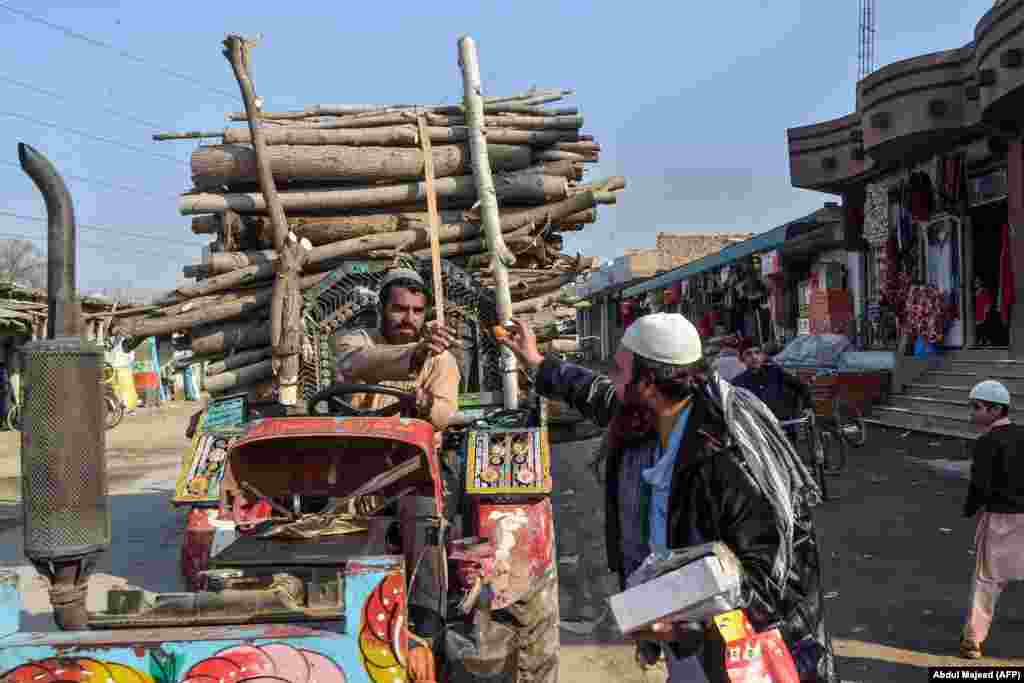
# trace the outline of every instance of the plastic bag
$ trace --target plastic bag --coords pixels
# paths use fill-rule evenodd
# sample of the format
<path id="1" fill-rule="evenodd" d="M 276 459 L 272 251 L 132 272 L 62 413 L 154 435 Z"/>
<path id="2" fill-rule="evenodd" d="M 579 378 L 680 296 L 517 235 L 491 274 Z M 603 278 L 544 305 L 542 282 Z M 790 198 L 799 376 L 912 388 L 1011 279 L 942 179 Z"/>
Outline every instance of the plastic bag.
<path id="1" fill-rule="evenodd" d="M 719 635 L 725 642 L 725 666 L 728 682 L 733 683 L 799 683 L 800 679 L 787 646 L 779 630 L 775 628 L 759 633 L 755 632 L 742 610 L 734 610 L 714 618 Z"/>

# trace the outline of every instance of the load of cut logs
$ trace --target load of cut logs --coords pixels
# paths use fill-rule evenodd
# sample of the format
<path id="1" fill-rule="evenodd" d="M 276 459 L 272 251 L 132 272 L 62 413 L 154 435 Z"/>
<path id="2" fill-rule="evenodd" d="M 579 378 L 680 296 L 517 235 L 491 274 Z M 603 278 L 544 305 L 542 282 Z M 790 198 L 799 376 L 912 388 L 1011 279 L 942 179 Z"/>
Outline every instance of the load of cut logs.
<path id="1" fill-rule="evenodd" d="M 298 273 L 298 292 L 314 285 L 345 260 L 395 260 L 403 255 L 430 258 L 432 224 L 428 210 L 428 191 L 435 193 L 439 222 L 437 233 L 441 256 L 472 272 L 486 286 L 493 284 L 487 243 L 482 228 L 469 144 L 471 130 L 465 105 L 317 105 L 295 112 L 262 112 L 257 104 L 227 117 L 249 125 L 216 131 L 158 134 L 154 140 L 214 139 L 218 142 L 197 147 L 191 156 L 192 188 L 181 196 L 179 213 L 192 217 L 192 232 L 216 237 L 202 263 L 184 266 L 184 275 L 196 280 L 163 296 L 158 310 L 116 320 L 113 332 L 134 339 L 183 332 L 196 358 L 216 361 L 207 366 L 206 388 L 213 393 L 245 390 L 277 376 L 273 306 L 284 272 Z M 567 90 L 535 90 L 516 96 L 483 98 L 487 156 L 500 206 L 500 230 L 516 261 L 509 271 L 514 310 L 518 315 L 545 309 L 581 272 L 598 267 L 597 259 L 562 254 L 562 232 L 579 230 L 596 221 L 596 206 L 614 204 L 626 181 L 620 177 L 583 183 L 584 165 L 598 161 L 600 147 L 592 136 L 581 133 L 583 118 L 575 107 L 550 107 L 572 93 Z M 234 68 L 248 106 L 253 84 L 245 71 L 247 57 L 232 56 L 230 35 L 224 52 Z M 432 182 L 426 182 L 426 154 L 433 160 Z M 283 233 L 274 212 L 277 206 L 287 224 Z"/>

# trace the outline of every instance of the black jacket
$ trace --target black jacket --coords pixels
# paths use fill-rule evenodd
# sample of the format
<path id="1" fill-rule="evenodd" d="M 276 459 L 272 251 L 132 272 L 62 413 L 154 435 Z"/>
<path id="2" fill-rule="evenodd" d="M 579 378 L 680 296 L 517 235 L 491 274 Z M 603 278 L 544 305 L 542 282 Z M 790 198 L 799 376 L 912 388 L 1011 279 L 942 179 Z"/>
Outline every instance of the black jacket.
<path id="1" fill-rule="evenodd" d="M 771 505 L 745 471 L 745 465 L 724 424 L 721 407 L 709 385 L 701 385 L 695 395 L 672 478 L 669 500 L 668 547 L 677 548 L 687 546 L 694 530 L 705 542 L 722 541 L 734 551 L 744 568 L 744 591 L 749 597 L 747 614 L 758 631 L 776 623 L 797 659 L 797 652 L 804 652 L 808 659 L 800 668 L 818 671 L 817 681 L 839 681 L 823 619 L 819 553 L 809 509 L 797 510 L 793 561 L 785 586 L 777 586 L 770 574 L 780 541 Z M 612 381 L 583 368 L 548 357 L 537 372 L 536 387 L 541 396 L 562 400 L 599 425 L 608 425 L 620 410 Z M 618 505 L 618 477 L 623 449 L 614 445 L 608 450 L 606 504 L 606 544 L 610 568 L 621 575 L 624 571 Z M 705 670 L 710 682 L 725 681 L 724 652 L 719 641 L 706 639 L 702 651 Z M 673 644 L 678 656 L 694 655 L 696 651 Z"/>
<path id="2" fill-rule="evenodd" d="M 766 364 L 758 369 L 749 369 L 732 380 L 732 385 L 744 388 L 752 392 L 768 406 L 777 419 L 785 420 L 797 417 L 801 400 L 808 406 L 812 398 L 811 392 L 807 385 L 797 377 L 775 364 Z"/>
<path id="3" fill-rule="evenodd" d="M 1009 424 L 996 427 L 977 439 L 974 447 L 971 479 L 963 515 L 970 517 L 980 510 L 997 513 L 1018 514 L 1024 513 L 1024 426 Z"/>

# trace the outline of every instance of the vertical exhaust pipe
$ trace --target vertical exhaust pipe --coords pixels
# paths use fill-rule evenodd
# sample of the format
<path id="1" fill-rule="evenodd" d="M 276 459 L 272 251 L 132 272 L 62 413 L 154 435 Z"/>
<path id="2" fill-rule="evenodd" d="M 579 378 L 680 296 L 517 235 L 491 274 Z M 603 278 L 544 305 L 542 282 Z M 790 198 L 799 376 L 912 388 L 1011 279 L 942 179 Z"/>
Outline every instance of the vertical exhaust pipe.
<path id="1" fill-rule="evenodd" d="M 33 181 L 43 196 L 46 205 L 48 218 L 48 261 L 47 280 L 48 320 L 47 339 L 53 339 L 59 336 L 74 336 L 79 334 L 79 321 L 75 293 L 75 270 L 76 228 L 72 199 L 64 181 L 50 161 L 33 147 L 23 143 L 18 143 L 19 162 L 24 171 Z"/>
<path id="2" fill-rule="evenodd" d="M 104 406 L 101 390 L 103 349 L 81 337 L 81 313 L 75 290 L 75 222 L 72 199 L 61 176 L 47 158 L 29 145 L 18 143 L 20 166 L 32 179 L 43 196 L 48 212 L 48 323 L 46 339 L 26 344 L 21 351 L 25 366 L 23 422 L 21 431 L 22 499 L 25 513 L 24 534 L 25 555 L 50 583 L 50 597 L 56 623 L 62 630 L 81 630 L 89 627 L 86 603 L 88 581 L 99 555 L 109 549 L 111 532 L 105 451 Z"/>

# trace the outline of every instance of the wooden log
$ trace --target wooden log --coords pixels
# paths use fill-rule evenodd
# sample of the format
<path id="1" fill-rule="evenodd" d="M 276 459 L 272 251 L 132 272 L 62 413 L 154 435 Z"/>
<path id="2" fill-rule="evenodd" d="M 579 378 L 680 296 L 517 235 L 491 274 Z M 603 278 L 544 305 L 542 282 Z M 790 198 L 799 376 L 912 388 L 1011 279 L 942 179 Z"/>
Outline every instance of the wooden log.
<path id="1" fill-rule="evenodd" d="M 489 144 L 501 144 L 524 145 L 539 147 L 553 145 L 561 143 L 572 143 L 578 141 L 579 134 L 572 130 L 524 130 L 509 128 L 494 128 L 487 131 L 487 140 Z M 468 129 L 464 127 L 444 127 L 430 126 L 428 130 L 432 142 L 446 144 L 468 141 Z"/>
<path id="2" fill-rule="evenodd" d="M 264 287 L 270 284 L 267 280 L 273 276 L 273 264 L 262 264 L 223 275 L 213 276 L 194 284 L 182 285 L 160 297 L 159 301 L 165 305 L 169 305 L 219 292 L 245 288 L 250 288 L 246 293 L 251 294 L 254 289 Z M 304 290 L 316 285 L 325 277 L 325 273 L 316 273 L 304 276 L 300 280 L 300 287 Z"/>
<path id="3" fill-rule="evenodd" d="M 206 390 L 211 393 L 222 393 L 269 378 L 273 376 L 273 359 L 267 359 L 245 366 L 223 372 L 206 378 L 205 383 Z"/>
<path id="4" fill-rule="evenodd" d="M 313 266 L 345 256 L 353 256 L 383 249 L 400 249 L 415 250 L 430 246 L 430 228 L 407 230 L 373 234 L 314 247 L 310 252 L 307 264 Z M 274 249 L 242 252 L 222 252 L 211 254 L 205 266 L 209 274 L 217 275 L 255 266 L 272 264 L 278 259 Z M 442 244 L 459 243 L 474 239 L 481 234 L 481 227 L 475 223 L 443 224 L 438 231 L 438 239 Z M 454 247 L 441 253 L 461 253 Z M 517 228 L 509 228 L 510 233 Z"/>
<path id="5" fill-rule="evenodd" d="M 626 187 L 626 179 L 622 176 L 613 176 L 589 183 L 578 185 L 571 189 L 574 192 L 583 192 L 592 191 L 602 193 L 612 192 L 621 190 Z"/>
<path id="6" fill-rule="evenodd" d="M 419 144 L 419 135 L 415 126 L 405 124 L 396 126 L 385 126 L 374 128 L 331 129 L 303 127 L 284 127 L 266 131 L 266 141 L 268 145 L 315 145 L 414 147 Z M 580 135 L 574 130 L 524 130 L 509 128 L 494 128 L 488 132 L 488 143 L 495 144 L 542 146 L 577 143 Z M 431 143 L 452 144 L 467 141 L 467 128 L 458 126 L 452 127 L 431 126 L 428 130 Z M 249 144 L 251 137 L 248 130 L 243 128 L 227 128 L 220 136 L 224 144 Z M 599 146 L 591 141 L 586 149 L 590 151 L 599 151 Z"/>
<path id="7" fill-rule="evenodd" d="M 527 225 L 542 227 L 562 218 L 591 208 L 598 204 L 614 202 L 614 194 L 607 192 L 582 191 L 564 200 L 525 210 L 507 211 L 501 219 L 502 232 L 510 232 Z M 200 296 L 256 283 L 271 277 L 273 273 L 273 264 L 263 257 L 260 263 L 217 275 L 197 283 L 180 287 L 164 297 L 163 301 Z M 438 237 L 450 241 L 453 233 L 460 239 L 468 239 L 477 234 L 480 226 L 469 221 L 443 225 Z M 407 227 L 411 230 L 425 230 L 426 220 L 410 216 L 405 224 L 399 221 L 396 227 Z M 387 249 L 389 243 L 379 243 L 369 248 Z M 313 286 L 304 277 L 303 287 Z M 471 217 L 471 214 L 458 214 L 463 218 Z M 403 239 L 389 244 L 403 244 Z M 368 249 L 364 243 L 358 248 Z M 487 266 L 474 263 L 477 268 Z M 366 232 L 359 236 L 377 233 Z"/>
<path id="8" fill-rule="evenodd" d="M 592 163 L 599 160 L 597 155 L 593 153 L 583 154 L 547 148 L 534 151 L 534 159 L 544 161 L 551 161 L 566 160 L 581 163 Z"/>
<path id="9" fill-rule="evenodd" d="M 200 327 L 192 331 L 190 347 L 195 355 L 201 355 L 223 353 L 230 351 L 265 347 L 270 345 L 270 325 L 268 319 L 264 318 L 258 320 L 246 321 L 238 321 L 217 325 Z"/>
<path id="10" fill-rule="evenodd" d="M 560 293 L 556 292 L 555 293 L 543 295 L 538 297 L 514 302 L 512 306 L 513 313 L 520 314 L 541 312 L 558 300 Z"/>
<path id="11" fill-rule="evenodd" d="M 206 377 L 210 377 L 247 366 L 271 357 L 272 351 L 271 346 L 259 349 L 245 351 L 228 356 L 220 360 L 207 364 L 205 373 Z"/>
<path id="12" fill-rule="evenodd" d="M 566 217 L 553 222 L 552 224 L 560 230 L 579 230 L 582 224 L 592 224 L 596 222 L 597 218 L 597 212 L 596 208 L 593 208 L 572 214 Z"/>
<path id="13" fill-rule="evenodd" d="M 221 214 L 211 214 L 209 215 L 202 215 L 193 217 L 191 227 L 193 234 L 219 234 L 222 224 Z"/>
<path id="14" fill-rule="evenodd" d="M 265 136 L 266 144 L 275 146 L 286 145 L 335 145 L 360 147 L 369 146 L 399 146 L 406 147 L 415 146 L 419 140 L 417 130 L 412 124 L 386 127 L 363 129 L 328 129 L 283 127 L 266 131 Z M 246 128 L 228 128 L 223 131 L 222 139 L 224 144 L 247 144 L 251 142 L 251 134 Z M 556 140 L 552 142 L 573 142 L 571 141 Z"/>
<path id="15" fill-rule="evenodd" d="M 417 179 L 423 177 L 423 157 L 417 149 L 378 147 L 353 147 L 329 145 L 308 145 L 304 146 L 275 146 L 266 151 L 275 182 L 304 181 L 348 181 L 369 182 Z M 237 183 L 255 182 L 258 176 L 255 149 L 242 145 L 213 145 L 196 148 L 191 157 L 192 180 L 196 188 L 202 190 Z M 471 164 L 468 145 L 442 145 L 432 150 L 437 177 L 464 176 L 471 170 Z M 514 171 L 528 168 L 532 162 L 532 150 L 526 146 L 490 145 L 492 168 L 497 171 Z"/>
<path id="16" fill-rule="evenodd" d="M 328 190 L 293 190 L 279 193 L 284 209 L 313 210 L 326 210 L 379 207 L 410 202 L 419 202 L 425 200 L 425 185 L 422 181 L 402 184 Z M 547 202 L 565 198 L 569 192 L 566 179 L 529 172 L 499 174 L 494 177 L 499 198 L 512 201 Z M 244 213 L 267 210 L 262 193 L 236 193 L 222 194 L 201 192 L 182 195 L 178 211 L 183 215 L 207 213 L 221 213 L 229 209 Z M 440 178 L 434 186 L 439 196 L 468 199 L 477 197 L 472 175 Z"/>
<path id="17" fill-rule="evenodd" d="M 585 155 L 597 153 L 601 151 L 601 147 L 598 143 L 589 141 L 556 141 L 551 145 L 552 149 L 577 153 Z"/>
<path id="18" fill-rule="evenodd" d="M 272 120 L 291 120 L 324 116 L 357 116 L 382 112 L 414 110 L 431 111 L 461 111 L 461 106 L 444 104 L 438 105 L 395 104 L 388 105 L 372 104 L 319 104 L 305 107 L 302 111 L 278 112 L 261 112 L 261 119 Z M 485 98 L 485 106 L 493 106 L 515 103 L 533 105 L 556 101 L 573 94 L 571 89 L 549 89 L 535 90 L 514 96 L 497 96 Z M 238 121 L 246 120 L 245 112 L 234 112 L 227 115 L 229 120 Z"/>
<path id="19" fill-rule="evenodd" d="M 527 288 L 519 292 L 521 299 L 533 298 L 547 293 L 559 290 L 563 287 L 574 282 L 578 275 L 576 272 L 570 272 L 545 280 L 530 283 Z"/>
<path id="20" fill-rule="evenodd" d="M 480 253 L 489 250 L 486 238 L 482 236 L 474 239 L 442 244 L 440 248 L 440 256 L 444 258 Z M 505 234 L 504 239 L 508 245 L 515 243 L 527 243 L 533 239 L 528 226 Z M 419 259 L 430 257 L 430 247 L 410 252 Z"/>
<path id="21" fill-rule="evenodd" d="M 258 294 L 238 297 L 227 302 L 212 306 L 206 306 L 199 309 L 171 316 L 121 319 L 114 325 L 116 333 L 123 336 L 136 337 L 162 336 L 201 325 L 235 318 L 266 307 L 270 302 L 272 293 L 268 290 L 262 290 Z"/>
<path id="22" fill-rule="evenodd" d="M 538 130 L 552 129 L 577 130 L 583 126 L 583 116 L 565 116 L 547 117 L 533 116 L 503 115 L 501 116 L 485 116 L 483 124 L 487 129 L 496 127 Z M 428 114 L 428 122 L 433 126 L 462 126 L 467 125 L 465 117 L 448 117 Z"/>
<path id="23" fill-rule="evenodd" d="M 553 129 L 560 130 L 577 130 L 583 126 L 583 117 L 578 115 L 574 116 L 533 116 L 511 115 L 493 115 L 484 117 L 484 126 L 491 129 L 495 127 L 539 130 Z M 417 115 L 414 110 L 381 113 L 362 117 L 357 116 L 342 118 L 329 122 L 321 123 L 322 127 L 334 129 L 368 128 L 406 124 L 415 121 Z M 444 127 L 467 126 L 466 117 L 455 115 L 446 115 L 427 113 L 427 119 L 429 126 Z"/>

